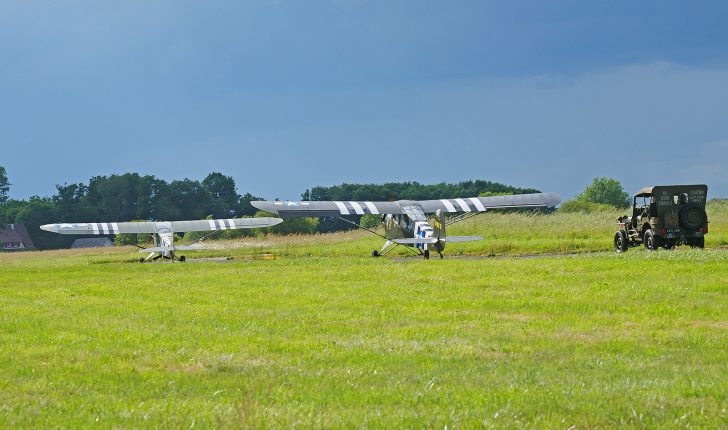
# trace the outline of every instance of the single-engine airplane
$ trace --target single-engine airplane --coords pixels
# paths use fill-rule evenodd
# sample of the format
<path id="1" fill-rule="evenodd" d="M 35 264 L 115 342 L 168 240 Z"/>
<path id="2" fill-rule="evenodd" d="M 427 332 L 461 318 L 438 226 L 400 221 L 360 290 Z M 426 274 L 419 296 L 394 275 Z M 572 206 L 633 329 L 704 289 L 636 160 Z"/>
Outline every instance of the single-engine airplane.
<path id="1" fill-rule="evenodd" d="M 520 208 L 551 208 L 560 203 L 560 197 L 552 193 L 536 193 L 530 194 L 414 201 L 404 200 L 389 202 L 354 201 L 254 201 L 250 202 L 255 208 L 284 217 L 332 217 L 337 218 L 384 238 L 386 242 L 380 251 L 372 250 L 372 256 L 382 256 L 398 245 L 412 247 L 427 260 L 430 256 L 430 250 L 436 251 L 442 259 L 446 242 L 462 242 L 484 239 L 479 236 L 447 236 L 445 227 L 491 209 Z M 349 215 L 368 215 L 380 215 L 380 219 L 384 226 L 386 237 L 343 217 Z M 460 213 L 447 219 L 444 214 Z M 427 214 L 435 214 L 428 218 Z"/>
<path id="2" fill-rule="evenodd" d="M 256 228 L 270 227 L 283 222 L 280 218 L 261 217 L 259 218 L 245 218 L 223 219 L 157 222 L 79 223 L 70 223 L 50 224 L 39 226 L 43 230 L 60 234 L 89 235 L 105 235 L 129 233 L 133 234 L 146 233 L 153 234 L 154 240 L 154 247 L 141 249 L 139 253 L 150 253 L 146 258 L 140 258 L 140 262 L 162 258 L 185 262 L 185 257 L 176 255 L 177 251 L 197 250 L 202 248 L 196 245 L 180 246 L 175 246 L 173 237 L 175 232 L 209 231 L 213 232 L 222 230 Z"/>

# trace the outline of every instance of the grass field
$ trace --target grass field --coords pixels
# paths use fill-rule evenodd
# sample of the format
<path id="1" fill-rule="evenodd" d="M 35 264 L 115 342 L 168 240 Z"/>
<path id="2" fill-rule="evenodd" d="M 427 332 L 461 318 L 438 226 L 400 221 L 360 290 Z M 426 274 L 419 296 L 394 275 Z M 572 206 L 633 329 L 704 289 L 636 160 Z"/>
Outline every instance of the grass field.
<path id="1" fill-rule="evenodd" d="M 728 426 L 728 271 L 728 211 L 722 204 L 710 207 L 711 227 L 706 250 L 682 249 L 649 253 L 640 248 L 619 256 L 610 252 L 615 214 L 604 214 L 604 224 L 595 215 L 565 214 L 530 216 L 522 214 L 489 214 L 452 229 L 450 234 L 483 234 L 487 240 L 448 247 L 447 254 L 498 255 L 494 258 L 409 259 L 407 250 L 376 260 L 367 254 L 382 243 L 358 232 L 308 237 L 270 237 L 214 242 L 197 257 L 232 256 L 228 263 L 138 264 L 132 249 L 0 254 L 0 428 L 85 428 L 316 427 L 541 428 L 646 427 L 719 428 Z"/>

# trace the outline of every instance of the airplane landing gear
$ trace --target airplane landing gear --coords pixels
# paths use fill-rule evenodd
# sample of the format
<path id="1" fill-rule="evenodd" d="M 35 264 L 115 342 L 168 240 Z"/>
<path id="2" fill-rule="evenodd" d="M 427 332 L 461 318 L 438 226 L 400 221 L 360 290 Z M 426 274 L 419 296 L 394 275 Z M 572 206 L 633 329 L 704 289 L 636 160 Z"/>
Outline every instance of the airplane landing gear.
<path id="1" fill-rule="evenodd" d="M 139 258 L 139 262 L 142 263 L 149 261 L 155 261 L 163 256 L 161 254 L 157 255 L 154 254 L 156 253 L 150 253 L 150 255 L 145 258 Z"/>
<path id="2" fill-rule="evenodd" d="M 444 255 L 440 252 L 438 252 L 440 259 L 443 259 L 444 257 Z"/>
<path id="3" fill-rule="evenodd" d="M 430 256 L 430 254 L 429 250 L 425 250 L 423 254 L 424 259 L 429 260 Z"/>
<path id="4" fill-rule="evenodd" d="M 181 262 L 184 263 L 186 261 L 186 257 L 185 256 L 181 256 L 177 259 Z"/>
<path id="5" fill-rule="evenodd" d="M 372 258 L 373 257 L 378 257 L 382 255 L 376 250 L 373 250 L 371 253 Z"/>

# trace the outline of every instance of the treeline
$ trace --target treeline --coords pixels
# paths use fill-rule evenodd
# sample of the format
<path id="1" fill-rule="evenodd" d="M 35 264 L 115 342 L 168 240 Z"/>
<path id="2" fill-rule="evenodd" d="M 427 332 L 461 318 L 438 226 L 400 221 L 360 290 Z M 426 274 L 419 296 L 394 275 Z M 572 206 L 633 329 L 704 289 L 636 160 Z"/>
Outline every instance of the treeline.
<path id="1" fill-rule="evenodd" d="M 481 180 L 470 180 L 453 184 L 449 183 L 441 183 L 430 185 L 421 184 L 417 182 L 411 182 L 376 184 L 344 184 L 327 187 L 318 186 L 306 191 L 302 194 L 302 199 L 318 201 L 324 200 L 385 201 L 391 201 L 404 199 L 421 200 L 468 197 L 474 197 L 483 194 L 493 195 L 506 194 L 517 194 L 536 193 L 540 190 L 525 188 L 519 188 L 493 182 Z"/>
<path id="2" fill-rule="evenodd" d="M 201 181 L 186 179 L 168 182 L 150 175 L 142 176 L 136 173 L 92 177 L 88 184 L 80 183 L 58 185 L 56 194 L 50 197 L 33 197 L 27 200 L 7 200 L 8 183 L 4 168 L 0 173 L 0 224 L 19 223 L 25 224 L 37 249 L 67 248 L 76 237 L 59 235 L 39 230 L 39 226 L 46 223 L 110 221 L 153 220 L 174 220 L 255 216 L 256 210 L 249 201 L 262 199 L 249 193 L 239 195 L 233 178 L 214 171 Z M 302 200 L 358 200 L 389 201 L 403 199 L 417 200 L 538 192 L 534 189 L 522 189 L 488 181 L 476 180 L 453 184 L 443 183 L 428 185 L 413 182 L 378 184 L 343 184 L 329 187 L 317 186 L 302 193 Z M 287 221 L 269 230 L 280 234 L 326 232 L 349 229 L 354 227 L 338 219 L 326 219 L 310 220 L 302 219 Z M 360 222 L 359 217 L 353 216 L 351 221 Z M 251 231 L 234 234 L 255 234 Z"/>

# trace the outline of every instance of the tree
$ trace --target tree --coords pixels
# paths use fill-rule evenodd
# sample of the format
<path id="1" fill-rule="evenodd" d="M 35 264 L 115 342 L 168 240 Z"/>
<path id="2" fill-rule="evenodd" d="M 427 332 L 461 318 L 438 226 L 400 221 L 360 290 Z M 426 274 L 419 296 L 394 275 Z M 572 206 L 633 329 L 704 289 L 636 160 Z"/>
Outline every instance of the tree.
<path id="1" fill-rule="evenodd" d="M 234 179 L 217 172 L 213 172 L 206 177 L 202 182 L 202 187 L 208 191 L 212 197 L 212 215 L 218 218 L 223 218 L 233 216 L 237 210 L 240 197 L 237 193 Z"/>
<path id="2" fill-rule="evenodd" d="M 9 187 L 11 185 L 8 181 L 6 171 L 4 167 L 0 165 L 0 205 L 6 203 L 8 199 Z"/>
<path id="3" fill-rule="evenodd" d="M 18 211 L 14 222 L 25 225 L 34 244 L 39 249 L 68 248 L 74 239 L 72 236 L 57 234 L 40 230 L 39 226 L 45 224 L 52 223 L 57 221 L 57 216 L 54 203 L 50 199 L 42 198 L 33 198 Z"/>
<path id="4" fill-rule="evenodd" d="M 300 234 L 312 234 L 316 233 L 319 222 L 319 218 L 307 217 L 303 217 L 299 218 L 292 218 L 288 219 L 284 222 L 268 228 L 262 229 L 266 232 L 279 235 Z M 263 211 L 258 211 L 255 216 L 258 217 L 267 217 L 272 215 Z"/>
<path id="5" fill-rule="evenodd" d="M 93 214 L 97 219 L 106 220 L 115 220 L 124 221 L 134 219 L 142 219 L 147 218 L 142 214 L 137 214 L 137 205 L 139 201 L 139 195 L 141 180 L 142 179 L 137 173 L 127 173 L 122 175 L 100 176 L 92 177 L 85 194 L 86 198 L 84 200 L 95 209 Z"/>
<path id="6" fill-rule="evenodd" d="M 94 221 L 93 210 L 86 205 L 85 199 L 88 189 L 83 183 L 73 184 L 56 185 L 57 194 L 51 198 L 56 207 L 56 212 L 58 217 L 57 221 L 62 222 L 75 222 Z"/>
<path id="7" fill-rule="evenodd" d="M 254 216 L 258 210 L 250 204 L 251 201 L 264 200 L 264 199 L 255 196 L 249 193 L 245 193 L 244 195 L 240 197 L 239 203 L 238 205 L 239 209 L 238 211 L 240 216 Z"/>
<path id="8" fill-rule="evenodd" d="M 179 211 L 179 219 L 199 220 L 204 218 L 209 215 L 212 204 L 212 196 L 209 191 L 204 188 L 200 182 L 188 179 L 171 181 L 169 187 L 174 197 L 174 205 Z M 168 218 L 172 220 L 176 218 Z"/>
<path id="9" fill-rule="evenodd" d="M 616 179 L 603 177 L 595 177 L 591 185 L 587 186 L 585 190 L 575 198 L 575 199 L 594 203 L 607 204 L 616 207 L 622 208 L 629 207 L 630 202 L 628 193 L 625 192 L 620 182 Z"/>

